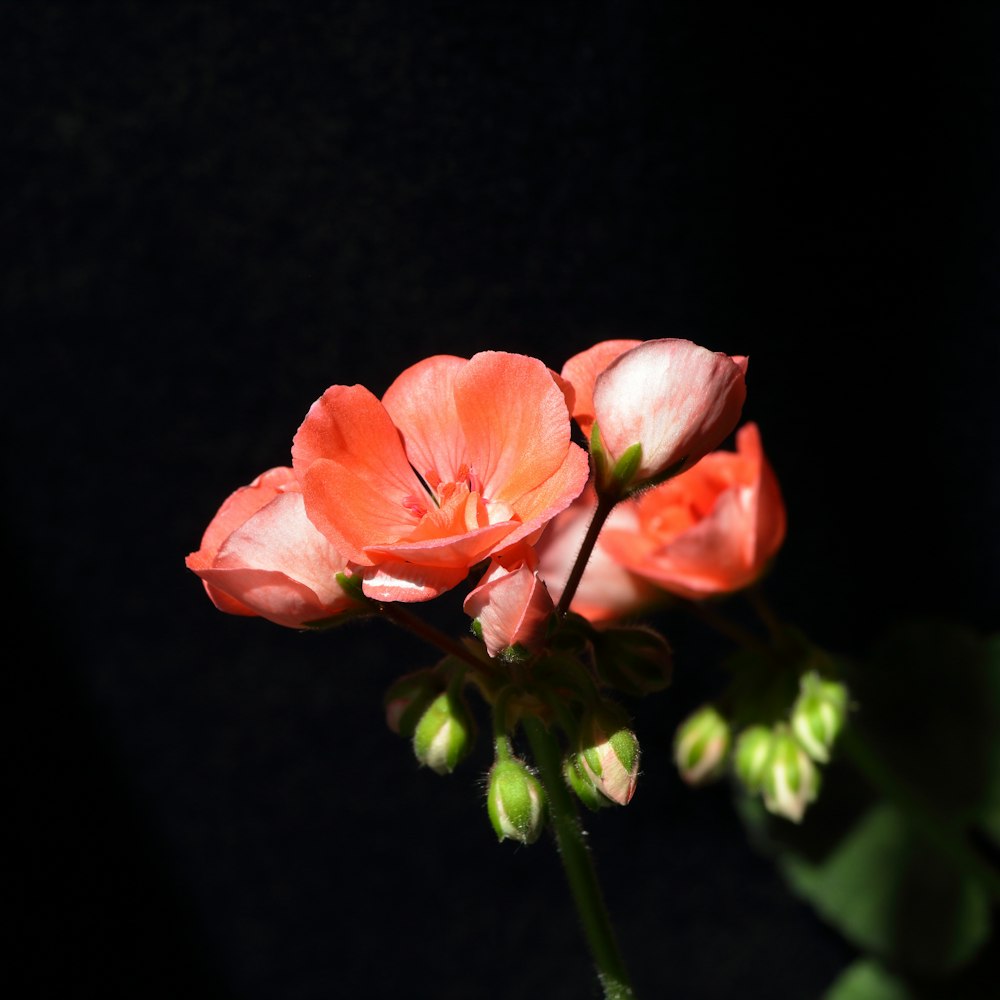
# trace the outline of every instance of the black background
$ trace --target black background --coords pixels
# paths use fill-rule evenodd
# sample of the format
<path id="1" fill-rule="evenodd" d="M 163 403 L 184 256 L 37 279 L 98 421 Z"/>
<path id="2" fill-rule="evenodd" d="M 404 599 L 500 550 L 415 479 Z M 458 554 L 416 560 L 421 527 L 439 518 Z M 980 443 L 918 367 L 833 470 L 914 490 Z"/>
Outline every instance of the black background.
<path id="1" fill-rule="evenodd" d="M 923 16 L 841 8 L 773 13 L 693 5 L 173 4 L 41 2 L 0 7 L 4 117 L 4 525 L 8 534 L 7 658 L 16 943 L 34 995 L 49 995 L 61 978 L 111 997 L 315 998 L 332 996 L 575 997 L 593 995 L 590 968 L 551 846 L 496 846 L 481 803 L 487 744 L 448 780 L 421 770 L 381 721 L 381 692 L 398 673 L 435 660 L 416 640 L 376 625 L 315 637 L 217 613 L 182 563 L 224 496 L 267 467 L 287 463 L 291 437 L 310 404 L 330 383 L 363 383 L 380 394 L 401 369 L 429 354 L 501 349 L 536 354 L 553 367 L 601 338 L 680 336 L 751 359 L 746 417 L 757 421 L 786 495 L 791 531 L 768 588 L 780 611 L 830 648 L 858 653 L 896 619 L 944 614 L 983 629 L 997 626 L 998 116 L 996 13 L 961 5 Z M 662 619 L 679 657 L 675 690 L 632 709 L 646 756 L 633 804 L 589 821 L 612 912 L 643 997 L 817 997 L 854 953 L 792 898 L 746 843 L 724 786 L 692 793 L 673 775 L 668 752 L 676 719 L 716 689 L 722 644 L 685 621 Z M 426 610 L 441 625 L 464 628 L 456 597 Z"/>

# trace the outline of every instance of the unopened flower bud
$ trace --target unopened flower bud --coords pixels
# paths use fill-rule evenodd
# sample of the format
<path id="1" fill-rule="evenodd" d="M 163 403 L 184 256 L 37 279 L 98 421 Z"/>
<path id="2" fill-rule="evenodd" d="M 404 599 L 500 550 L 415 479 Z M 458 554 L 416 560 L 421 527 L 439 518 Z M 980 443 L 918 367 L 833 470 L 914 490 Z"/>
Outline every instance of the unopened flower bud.
<path id="1" fill-rule="evenodd" d="M 774 741 L 774 734 L 770 728 L 762 725 L 755 725 L 743 731 L 737 740 L 734 753 L 734 765 L 736 773 L 747 789 L 753 793 L 760 791 Z"/>
<path id="2" fill-rule="evenodd" d="M 806 808 L 818 795 L 820 777 L 813 761 L 791 733 L 783 726 L 776 730 L 763 781 L 763 797 L 765 806 L 771 813 L 783 816 L 797 823 L 803 818 Z"/>
<path id="3" fill-rule="evenodd" d="M 522 761 L 512 758 L 496 761 L 489 775 L 487 806 L 489 817 L 499 840 L 511 839 L 528 845 L 536 840 L 544 827 L 546 808 L 545 792 L 541 784 Z"/>
<path id="4" fill-rule="evenodd" d="M 413 737 L 414 752 L 419 761 L 440 774 L 450 773 L 470 750 L 474 739 L 475 723 L 461 698 L 446 692 L 441 694 L 427 707 L 416 726 Z"/>
<path id="5" fill-rule="evenodd" d="M 639 746 L 637 738 L 627 726 L 623 713 L 610 702 L 606 702 L 585 716 L 581 725 L 579 758 L 584 774 L 606 798 L 621 805 L 627 805 L 635 791 L 639 764 Z"/>
<path id="6" fill-rule="evenodd" d="M 815 761 L 826 763 L 829 759 L 829 753 L 844 724 L 847 708 L 847 691 L 844 685 L 824 679 L 813 671 L 804 675 L 801 680 L 801 692 L 792 710 L 791 722 L 792 728 L 800 744 Z"/>
<path id="7" fill-rule="evenodd" d="M 731 741 L 731 730 L 728 722 L 712 705 L 706 705 L 694 713 L 678 727 L 674 745 L 675 761 L 681 776 L 687 784 L 696 785 L 706 784 L 723 774 Z"/>
<path id="8" fill-rule="evenodd" d="M 642 626 L 614 626 L 595 631 L 592 637 L 595 668 L 601 680 L 610 687 L 629 695 L 640 696 L 667 688 L 672 678 L 672 652 L 665 638 L 653 629 Z"/>
<path id="9" fill-rule="evenodd" d="M 576 753 L 570 753 L 564 761 L 563 768 L 564 778 L 571 789 L 588 809 L 595 811 L 611 804 L 610 800 L 599 792 L 583 767 L 580 756 Z"/>
<path id="10" fill-rule="evenodd" d="M 384 704 L 387 726 L 394 732 L 406 738 L 412 738 L 420 719 L 429 705 L 441 691 L 441 683 L 430 670 L 422 670 L 401 677 L 391 685 L 384 697 Z"/>

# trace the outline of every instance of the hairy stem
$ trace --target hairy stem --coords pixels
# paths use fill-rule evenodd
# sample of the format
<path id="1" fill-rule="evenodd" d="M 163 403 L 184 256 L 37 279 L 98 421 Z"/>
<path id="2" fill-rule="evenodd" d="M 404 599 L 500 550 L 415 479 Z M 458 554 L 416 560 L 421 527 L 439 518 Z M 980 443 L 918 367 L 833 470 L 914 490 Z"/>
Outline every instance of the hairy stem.
<path id="1" fill-rule="evenodd" d="M 599 496 L 596 509 L 557 606 L 557 611 L 560 616 L 566 613 L 577 590 L 603 525 L 617 502 L 616 498 L 605 496 Z"/>
<path id="2" fill-rule="evenodd" d="M 561 860 L 605 996 L 606 1000 L 634 1000 L 635 996 L 616 942 L 613 930 L 573 798 L 562 777 L 562 754 L 558 741 L 539 719 L 527 716 L 522 723 L 547 794 L 549 814 L 555 834 Z"/>

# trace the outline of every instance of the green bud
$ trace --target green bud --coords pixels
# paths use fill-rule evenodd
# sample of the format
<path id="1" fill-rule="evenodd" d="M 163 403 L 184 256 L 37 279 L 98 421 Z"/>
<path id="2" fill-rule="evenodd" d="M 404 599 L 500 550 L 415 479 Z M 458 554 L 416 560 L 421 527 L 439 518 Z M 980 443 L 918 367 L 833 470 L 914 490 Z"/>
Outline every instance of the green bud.
<path id="1" fill-rule="evenodd" d="M 711 705 L 706 705 L 694 713 L 678 727 L 674 744 L 674 758 L 680 774 L 684 781 L 692 785 L 707 784 L 723 774 L 731 741 L 731 730 L 728 721 Z"/>
<path id="2" fill-rule="evenodd" d="M 847 709 L 847 688 L 838 682 L 826 680 L 813 671 L 800 678 L 800 694 L 792 710 L 791 721 L 792 729 L 802 748 L 816 761 L 824 763 L 829 760 L 830 751 L 845 722 Z"/>
<path id="3" fill-rule="evenodd" d="M 622 709 L 610 702 L 604 702 L 584 716 L 580 729 L 579 760 L 584 774 L 601 794 L 613 802 L 623 805 L 627 804 L 634 793 L 637 781 L 640 754 L 638 740 L 629 728 Z"/>
<path id="4" fill-rule="evenodd" d="M 653 629 L 643 626 L 614 626 L 594 631 L 592 638 L 595 669 L 602 682 L 608 686 L 629 695 L 640 696 L 666 688 L 671 682 L 673 665 L 671 649 L 665 638 Z"/>
<path id="5" fill-rule="evenodd" d="M 413 748 L 418 761 L 440 774 L 450 773 L 470 750 L 474 741 L 475 724 L 469 711 L 461 698 L 446 692 L 436 697 L 425 710 L 416 726 L 413 737 Z"/>
<path id="6" fill-rule="evenodd" d="M 762 725 L 755 725 L 743 731 L 737 741 L 734 754 L 734 762 L 736 774 L 750 792 L 755 793 L 761 790 L 766 768 L 769 760 L 774 740 L 774 735 L 771 729 Z"/>
<path id="7" fill-rule="evenodd" d="M 394 732 L 406 738 L 412 738 L 420 719 L 430 704 L 441 691 L 442 684 L 430 670 L 422 670 L 401 677 L 390 686 L 384 697 L 384 704 L 387 725 Z"/>
<path id="8" fill-rule="evenodd" d="M 543 786 L 522 761 L 512 758 L 506 758 L 495 763 L 489 774 L 487 804 L 488 814 L 499 840 L 510 839 L 529 844 L 537 840 L 544 826 L 546 815 L 546 800 Z"/>
<path id="9" fill-rule="evenodd" d="M 610 800 L 599 792 L 585 770 L 577 753 L 571 753 L 564 759 L 563 774 L 567 784 L 585 806 L 592 811 L 596 811 L 611 804 Z"/>
<path id="10" fill-rule="evenodd" d="M 815 800 L 818 793 L 820 777 L 813 761 L 786 727 L 782 726 L 775 729 L 771 751 L 763 777 L 763 797 L 765 807 L 773 814 L 783 816 L 797 823 L 801 821 L 809 803 Z"/>

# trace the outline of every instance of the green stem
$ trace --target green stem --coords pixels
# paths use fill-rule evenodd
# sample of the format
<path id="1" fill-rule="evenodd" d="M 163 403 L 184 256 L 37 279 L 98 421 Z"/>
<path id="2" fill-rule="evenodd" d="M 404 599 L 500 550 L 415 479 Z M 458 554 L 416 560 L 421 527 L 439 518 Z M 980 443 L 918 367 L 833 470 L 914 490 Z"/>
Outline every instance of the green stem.
<path id="1" fill-rule="evenodd" d="M 603 898 L 593 862 L 572 796 L 563 779 L 561 749 L 555 737 L 538 718 L 526 717 L 522 724 L 529 741 L 548 799 L 549 814 L 552 822 L 564 871 L 594 960 L 606 1000 L 634 1000 L 635 996 L 622 960 Z"/>
<path id="2" fill-rule="evenodd" d="M 579 585 L 604 523 L 617 502 L 617 498 L 600 494 L 596 509 L 557 606 L 558 615 L 563 615 L 567 612 Z"/>
<path id="3" fill-rule="evenodd" d="M 959 831 L 953 829 L 939 820 L 917 791 L 898 778 L 883 758 L 864 738 L 853 725 L 848 725 L 840 737 L 840 746 L 871 786 L 901 809 L 926 841 L 950 860 L 959 871 L 977 880 L 991 895 L 995 903 L 1000 901 L 1000 873 L 980 856 Z"/>
<path id="4" fill-rule="evenodd" d="M 383 617 L 410 631 L 426 642 L 455 657 L 462 660 L 480 672 L 496 678 L 497 672 L 491 663 L 477 656 L 464 645 L 396 604 L 386 603 L 378 605 L 378 609 Z"/>

